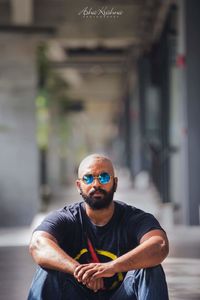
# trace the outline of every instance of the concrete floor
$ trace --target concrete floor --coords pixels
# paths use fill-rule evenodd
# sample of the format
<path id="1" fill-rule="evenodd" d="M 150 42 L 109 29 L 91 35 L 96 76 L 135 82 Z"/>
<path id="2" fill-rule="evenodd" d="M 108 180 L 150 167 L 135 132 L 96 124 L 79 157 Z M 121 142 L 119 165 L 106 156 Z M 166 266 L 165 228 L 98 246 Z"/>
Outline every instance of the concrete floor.
<path id="1" fill-rule="evenodd" d="M 28 246 L 13 246 L 9 247 L 5 246 L 6 247 L 0 247 L 0 299 L 5 300 L 23 300 L 27 299 L 27 296 L 32 277 L 35 269 L 33 262 L 28 252 Z"/>
<path id="2" fill-rule="evenodd" d="M 173 219 L 169 207 L 165 207 L 160 204 L 157 193 L 153 187 L 149 187 L 145 189 L 136 189 L 122 182 L 116 195 L 115 199 L 119 199 L 143 209 L 152 213 L 157 217 L 168 234 L 170 245 L 170 254 L 163 264 L 166 274 L 169 290 L 170 300 L 200 300 L 200 227 L 195 227 L 175 226 L 172 221 Z M 37 215 L 30 228 L 8 229 L 0 229 L 0 299 L 5 300 L 26 300 L 28 291 L 36 267 L 31 258 L 28 252 L 28 245 L 30 238 L 32 229 L 42 220 L 46 213 L 42 213 Z M 60 191 L 56 196 L 56 201 L 52 202 L 48 207 L 48 212 L 69 203 L 79 201 L 79 197 L 74 186 L 66 190 Z"/>

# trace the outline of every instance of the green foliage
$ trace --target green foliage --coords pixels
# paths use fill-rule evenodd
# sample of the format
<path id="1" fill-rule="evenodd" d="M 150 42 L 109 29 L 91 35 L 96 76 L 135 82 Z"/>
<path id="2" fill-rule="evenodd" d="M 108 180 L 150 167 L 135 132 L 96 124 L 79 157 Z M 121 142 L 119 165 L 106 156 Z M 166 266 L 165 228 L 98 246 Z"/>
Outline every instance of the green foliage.
<path id="1" fill-rule="evenodd" d="M 54 105 L 56 102 L 56 106 L 59 108 L 59 112 L 62 114 L 65 113 L 68 109 L 69 95 L 68 97 L 69 84 L 64 80 L 60 74 L 50 68 L 50 65 L 47 54 L 48 49 L 47 44 L 43 43 L 39 45 L 37 53 L 37 59 L 39 78 L 39 89 L 45 90 L 47 95 L 46 99 L 48 104 L 48 106 Z"/>
<path id="2" fill-rule="evenodd" d="M 52 72 L 49 77 L 47 83 L 47 89 L 49 96 L 49 100 L 51 104 L 54 102 L 56 102 L 56 106 L 58 107 L 60 114 L 64 114 L 67 112 L 70 100 L 68 94 L 69 84 L 58 74 L 54 72 Z"/>
<path id="3" fill-rule="evenodd" d="M 37 51 L 37 64 L 39 79 L 39 85 L 40 87 L 44 87 L 46 85 L 46 81 L 49 75 L 50 70 L 49 61 L 47 55 L 47 51 L 48 49 L 46 44 L 45 43 L 41 43 L 38 48 Z"/>
<path id="4" fill-rule="evenodd" d="M 43 43 L 38 47 L 37 54 L 37 60 L 39 83 L 39 88 L 38 95 L 36 99 L 37 115 L 37 141 L 40 149 L 48 149 L 51 127 L 55 126 L 55 119 L 59 120 L 58 128 L 60 140 L 60 147 L 63 148 L 63 144 L 66 144 L 68 130 L 67 129 L 66 114 L 69 109 L 70 100 L 68 96 L 69 85 L 60 74 L 52 69 L 49 62 L 47 53 L 48 49 L 47 44 Z M 51 122 L 51 117 L 53 113 L 54 124 L 53 126 Z"/>
<path id="5" fill-rule="evenodd" d="M 40 90 L 38 95 L 36 99 L 37 117 L 37 142 L 40 149 L 46 149 L 48 148 L 49 130 L 49 115 L 47 95 L 45 90 Z"/>

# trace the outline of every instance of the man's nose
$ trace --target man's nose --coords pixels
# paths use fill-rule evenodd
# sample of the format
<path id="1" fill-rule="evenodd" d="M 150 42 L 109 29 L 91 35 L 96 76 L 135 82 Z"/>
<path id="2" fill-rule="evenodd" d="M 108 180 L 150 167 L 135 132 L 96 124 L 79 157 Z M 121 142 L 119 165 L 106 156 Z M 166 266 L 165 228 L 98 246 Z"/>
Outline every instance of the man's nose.
<path id="1" fill-rule="evenodd" d="M 98 178 L 96 177 L 95 177 L 92 184 L 94 188 L 95 187 L 99 187 L 101 185 Z"/>

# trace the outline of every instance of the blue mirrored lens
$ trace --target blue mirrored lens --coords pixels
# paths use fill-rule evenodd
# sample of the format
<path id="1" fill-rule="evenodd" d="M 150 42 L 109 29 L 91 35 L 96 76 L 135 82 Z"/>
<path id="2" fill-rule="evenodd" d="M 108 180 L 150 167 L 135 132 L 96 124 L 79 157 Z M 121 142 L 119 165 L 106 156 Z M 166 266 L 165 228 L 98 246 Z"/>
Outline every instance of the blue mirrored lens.
<path id="1" fill-rule="evenodd" d="M 93 175 L 89 174 L 88 175 L 84 175 L 83 177 L 83 181 L 87 184 L 91 184 L 92 183 L 94 179 Z"/>
<path id="2" fill-rule="evenodd" d="M 110 175 L 108 173 L 104 172 L 105 173 L 101 173 L 99 176 L 99 180 L 101 184 L 107 184 L 110 180 Z"/>

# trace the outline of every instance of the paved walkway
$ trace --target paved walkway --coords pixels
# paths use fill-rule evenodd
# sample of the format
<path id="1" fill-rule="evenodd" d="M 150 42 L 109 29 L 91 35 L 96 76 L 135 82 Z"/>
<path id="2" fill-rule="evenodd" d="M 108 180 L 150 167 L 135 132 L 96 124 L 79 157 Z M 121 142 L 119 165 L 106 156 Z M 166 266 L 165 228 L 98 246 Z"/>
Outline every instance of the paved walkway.
<path id="1" fill-rule="evenodd" d="M 174 258 L 168 257 L 163 264 L 166 274 L 168 285 L 169 290 L 170 300 L 200 300 L 200 259 Z"/>
<path id="2" fill-rule="evenodd" d="M 133 189 L 126 175 L 122 174 L 122 179 L 117 193 L 115 199 L 119 199 L 143 209 L 154 214 L 158 218 L 168 234 L 170 242 L 170 254 L 163 264 L 165 270 L 169 288 L 170 300 L 200 300 L 200 227 L 194 227 L 174 226 L 172 222 L 173 217 L 169 206 L 164 206 L 160 204 L 158 195 L 155 189 L 151 186 L 145 186 L 144 182 L 139 184 Z M 5 300 L 25 300 L 35 268 L 36 267 L 28 253 L 28 245 L 30 238 L 32 229 L 44 218 L 45 213 L 37 215 L 33 222 L 32 227 L 28 228 L 12 229 L 0 230 L 0 299 Z M 49 206 L 48 211 L 54 210 L 63 206 L 67 203 L 71 203 L 78 200 L 79 196 L 74 186 L 66 190 L 60 191 L 56 196 L 56 202 L 52 202 Z"/>

